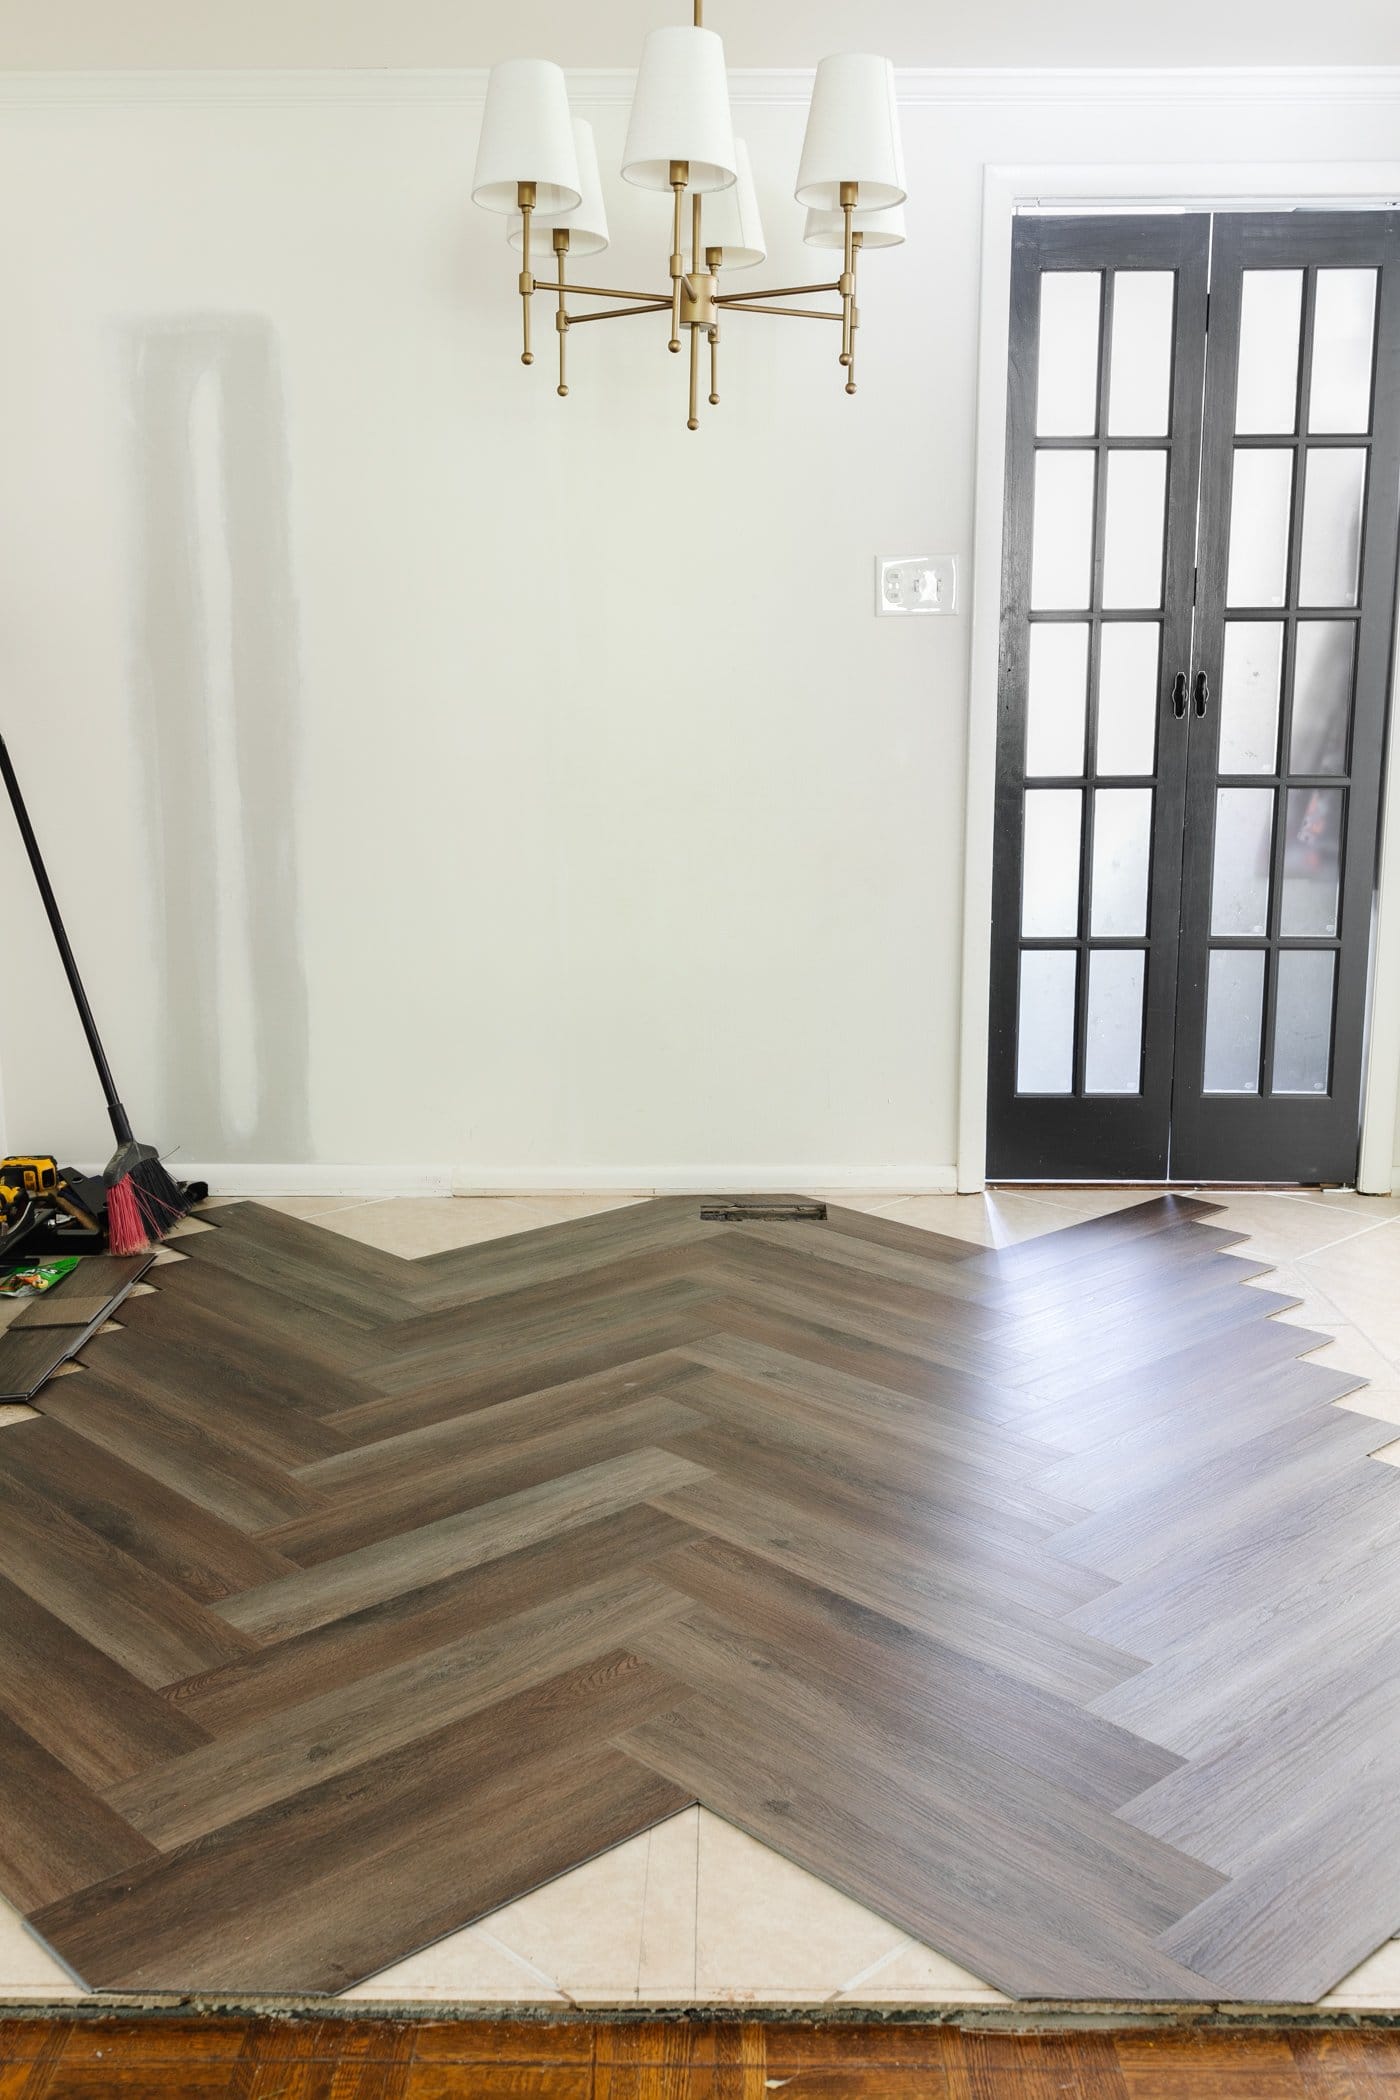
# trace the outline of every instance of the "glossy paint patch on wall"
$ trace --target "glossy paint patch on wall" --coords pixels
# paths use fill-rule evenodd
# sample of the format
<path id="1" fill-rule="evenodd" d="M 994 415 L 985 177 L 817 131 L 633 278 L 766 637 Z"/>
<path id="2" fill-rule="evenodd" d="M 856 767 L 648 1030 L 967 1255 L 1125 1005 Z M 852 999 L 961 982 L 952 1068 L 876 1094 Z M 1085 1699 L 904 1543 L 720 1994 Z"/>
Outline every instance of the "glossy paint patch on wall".
<path id="1" fill-rule="evenodd" d="M 132 341 L 134 468 L 139 542 L 138 701 L 155 884 L 159 995 L 165 1019 L 165 1099 L 184 1150 L 196 1157 L 233 1160 L 299 1159 L 308 1156 L 308 1004 L 302 956 L 296 795 L 302 702 L 289 541 L 289 460 L 276 339 L 268 321 L 257 317 L 196 317 L 138 327 Z"/>

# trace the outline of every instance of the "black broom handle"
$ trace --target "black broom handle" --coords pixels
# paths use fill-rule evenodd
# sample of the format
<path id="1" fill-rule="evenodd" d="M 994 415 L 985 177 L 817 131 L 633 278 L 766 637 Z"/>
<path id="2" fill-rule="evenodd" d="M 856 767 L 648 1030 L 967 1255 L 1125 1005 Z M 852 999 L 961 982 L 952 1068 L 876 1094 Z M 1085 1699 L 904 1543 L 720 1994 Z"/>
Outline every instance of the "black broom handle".
<path id="1" fill-rule="evenodd" d="M 103 1092 L 116 1141 L 119 1146 L 132 1142 L 132 1131 L 117 1091 L 48 875 L 4 739 L 0 735 L 0 769 L 19 830 Z"/>

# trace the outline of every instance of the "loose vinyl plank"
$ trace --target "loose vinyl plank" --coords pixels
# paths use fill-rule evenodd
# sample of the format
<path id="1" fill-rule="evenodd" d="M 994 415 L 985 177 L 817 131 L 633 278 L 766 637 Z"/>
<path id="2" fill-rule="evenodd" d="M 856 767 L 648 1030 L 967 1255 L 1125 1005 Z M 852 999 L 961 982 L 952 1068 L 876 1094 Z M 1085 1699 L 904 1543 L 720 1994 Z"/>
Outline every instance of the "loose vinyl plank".
<path id="1" fill-rule="evenodd" d="M 1400 1785 L 1400 1709 L 1392 1692 L 1400 1585 L 1400 1475 L 1370 1458 L 1387 1428 L 1332 1405 L 1353 1382 L 1301 1359 L 1324 1338 L 1270 1319 L 1284 1303 L 1203 1202 L 1160 1197 L 996 1251 L 830 1205 L 825 1220 L 704 1220 L 704 1198 L 670 1197 L 411 1261 L 251 1204 L 220 1209 L 117 1331 L 87 1338 L 77 1372 L 44 1388 L 40 1416 L 0 1436 L 0 1888 L 84 1981 L 111 1989 L 211 1992 L 339 1990 L 698 1800 L 1000 1988 L 1029 1998 L 1293 2001 L 1324 1989 L 1395 1927 L 1389 1858 Z M 951 2095 L 1000 2087 L 1002 2064 L 986 2037 L 936 2060 Z M 758 2054 L 736 2050 L 744 2100 L 759 2100 Z"/>

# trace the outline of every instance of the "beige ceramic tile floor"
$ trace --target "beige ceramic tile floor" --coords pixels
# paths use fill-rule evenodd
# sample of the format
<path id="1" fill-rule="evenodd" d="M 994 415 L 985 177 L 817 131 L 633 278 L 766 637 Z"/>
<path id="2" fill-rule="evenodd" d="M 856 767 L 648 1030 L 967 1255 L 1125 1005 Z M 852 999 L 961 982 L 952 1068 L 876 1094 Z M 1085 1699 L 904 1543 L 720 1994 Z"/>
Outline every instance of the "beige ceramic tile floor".
<path id="1" fill-rule="evenodd" d="M 702 1809 L 685 1812 L 347 1993 L 361 2002 L 611 2006 L 706 2004 L 832 2005 L 882 2008 L 1005 2003 L 986 1984 Z M 1250 1235 L 1240 1250 L 1276 1264 L 1260 1285 L 1298 1296 L 1299 1306 L 1277 1316 L 1334 1337 L 1313 1359 L 1366 1376 L 1371 1385 L 1340 1404 L 1400 1426 L 1400 1200 L 1318 1193 L 1209 1192 L 1228 1224 Z M 581 1195 L 565 1197 L 356 1199 L 347 1197 L 269 1199 L 273 1207 L 409 1259 L 607 1209 L 638 1198 Z M 966 1196 L 856 1196 L 831 1192 L 831 1200 L 989 1246 L 1009 1245 L 1143 1199 L 1143 1191 L 1062 1188 Z M 0 1903 L 0 2003 L 50 2000 L 81 1995 L 12 1910 Z M 1400 2009 L 1399 1938 L 1370 1958 L 1324 2003 L 1338 2008 Z M 1400 1430 L 1380 1457 L 1400 1464 Z"/>

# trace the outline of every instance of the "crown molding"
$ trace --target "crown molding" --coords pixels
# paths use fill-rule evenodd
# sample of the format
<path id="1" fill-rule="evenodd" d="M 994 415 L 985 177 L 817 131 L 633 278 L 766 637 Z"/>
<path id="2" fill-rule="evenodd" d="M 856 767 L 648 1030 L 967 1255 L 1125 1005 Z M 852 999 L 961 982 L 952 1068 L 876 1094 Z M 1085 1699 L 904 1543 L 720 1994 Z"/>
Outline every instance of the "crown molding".
<path id="1" fill-rule="evenodd" d="M 1350 67 L 1237 68 L 902 68 L 897 71 L 899 101 L 906 107 L 1053 103 L 1167 105 L 1241 102 L 1315 106 L 1329 104 L 1370 105 L 1400 103 L 1400 66 Z M 484 97 L 488 69 L 326 69 L 0 71 L 0 112 L 59 107 L 250 106 L 478 104 Z M 813 69 L 730 69 L 731 99 L 739 106 L 803 104 L 810 98 Z M 636 78 L 633 69 L 571 69 L 568 75 L 571 94 L 582 106 L 628 105 Z"/>

